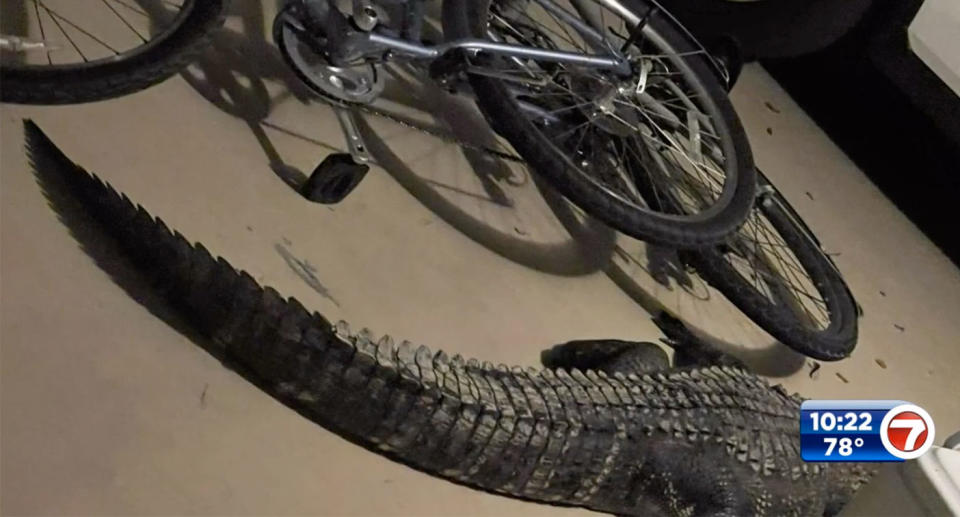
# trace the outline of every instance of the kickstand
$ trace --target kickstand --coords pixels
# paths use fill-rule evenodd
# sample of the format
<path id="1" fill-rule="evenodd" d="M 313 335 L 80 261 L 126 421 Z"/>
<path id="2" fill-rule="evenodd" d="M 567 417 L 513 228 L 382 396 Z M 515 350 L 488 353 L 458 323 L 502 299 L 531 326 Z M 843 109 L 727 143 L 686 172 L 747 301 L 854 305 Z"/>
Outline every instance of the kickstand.
<path id="1" fill-rule="evenodd" d="M 341 201 L 354 190 L 369 170 L 367 163 L 371 160 L 366 147 L 358 128 L 354 110 L 348 107 L 334 106 L 333 108 L 344 133 L 349 153 L 333 153 L 327 156 L 314 170 L 310 177 L 300 189 L 300 193 L 310 201 L 325 204 L 334 204 Z"/>

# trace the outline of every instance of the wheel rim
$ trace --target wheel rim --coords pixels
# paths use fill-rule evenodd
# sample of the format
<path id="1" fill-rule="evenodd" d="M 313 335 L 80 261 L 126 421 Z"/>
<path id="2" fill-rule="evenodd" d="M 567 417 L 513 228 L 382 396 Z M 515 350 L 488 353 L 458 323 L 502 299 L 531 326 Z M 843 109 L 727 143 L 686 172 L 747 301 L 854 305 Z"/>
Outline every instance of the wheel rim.
<path id="1" fill-rule="evenodd" d="M 132 58 L 149 50 L 174 34 L 187 19 L 197 0 L 48 0 L 21 0 L 17 2 L 5 2 L 2 32 L 4 38 L 19 38 L 31 46 L 43 42 L 45 47 L 22 51 L 16 51 L 5 48 L 0 54 L 0 64 L 3 68 L 27 71 L 68 71 L 106 65 Z"/>
<path id="2" fill-rule="evenodd" d="M 818 264 L 811 264 L 811 257 L 801 258 L 800 252 L 794 251 L 800 243 L 790 242 L 777 228 L 783 224 L 793 224 L 781 219 L 791 217 L 781 205 L 777 194 L 771 193 L 762 197 L 743 226 L 727 240 L 719 256 L 764 303 L 791 314 L 799 326 L 812 333 L 828 334 L 837 330 L 844 323 L 840 320 L 839 299 L 835 296 L 830 296 L 826 286 L 814 279 L 811 268 L 820 268 Z M 815 241 L 810 240 L 805 247 L 818 253 L 822 253 Z M 801 226 L 796 225 L 799 239 L 810 239 L 802 233 Z M 824 268 L 832 268 L 825 255 L 822 260 Z M 819 274 L 831 274 L 828 269 Z"/>
<path id="3" fill-rule="evenodd" d="M 738 180 L 733 140 L 719 109 L 689 62 L 704 50 L 678 54 L 647 24 L 636 45 L 627 46 L 627 55 L 634 64 L 635 73 L 628 78 L 617 77 L 611 73 L 554 64 L 541 64 L 513 59 L 485 60 L 483 66 L 493 65 L 509 87 L 520 110 L 537 127 L 563 159 L 580 176 L 633 209 L 658 213 L 672 219 L 691 221 L 706 220 L 718 214 L 732 200 Z M 493 1 L 488 12 L 488 38 L 543 48 L 595 53 L 576 30 L 534 0 Z M 628 38 L 628 21 L 603 8 L 598 8 L 606 46 L 618 50 Z M 573 17 L 578 14 L 566 4 L 561 7 Z"/>

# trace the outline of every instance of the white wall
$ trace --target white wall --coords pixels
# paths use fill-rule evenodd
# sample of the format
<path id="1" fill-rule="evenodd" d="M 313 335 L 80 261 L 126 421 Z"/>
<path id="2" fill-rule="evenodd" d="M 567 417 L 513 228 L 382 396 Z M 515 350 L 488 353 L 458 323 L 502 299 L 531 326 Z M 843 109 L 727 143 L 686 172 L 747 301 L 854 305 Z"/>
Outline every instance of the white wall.
<path id="1" fill-rule="evenodd" d="M 908 29 L 910 48 L 960 97 L 960 0 L 926 0 Z"/>

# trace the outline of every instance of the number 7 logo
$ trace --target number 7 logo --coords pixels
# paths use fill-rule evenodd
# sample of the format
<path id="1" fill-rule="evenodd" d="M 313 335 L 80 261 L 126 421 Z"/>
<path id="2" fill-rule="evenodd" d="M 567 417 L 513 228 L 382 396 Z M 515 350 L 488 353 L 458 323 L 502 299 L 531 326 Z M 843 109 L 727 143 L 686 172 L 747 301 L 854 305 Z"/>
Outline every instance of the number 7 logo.
<path id="1" fill-rule="evenodd" d="M 894 456 L 901 459 L 914 459 L 925 453 L 932 445 L 934 441 L 934 425 L 932 419 L 927 412 L 918 406 L 906 404 L 893 408 L 885 415 L 880 427 L 881 440 L 889 453 Z"/>
<path id="2" fill-rule="evenodd" d="M 891 442 L 896 448 L 905 452 L 911 452 L 917 448 L 916 444 L 918 439 L 923 435 L 923 439 L 920 442 L 921 447 L 925 441 L 926 426 L 922 419 L 917 415 L 911 412 L 905 412 L 896 416 L 889 424 L 889 428 L 888 435 L 890 436 Z M 906 436 L 905 440 L 901 438 L 902 433 L 895 433 L 892 429 L 909 429 L 909 433 Z"/>

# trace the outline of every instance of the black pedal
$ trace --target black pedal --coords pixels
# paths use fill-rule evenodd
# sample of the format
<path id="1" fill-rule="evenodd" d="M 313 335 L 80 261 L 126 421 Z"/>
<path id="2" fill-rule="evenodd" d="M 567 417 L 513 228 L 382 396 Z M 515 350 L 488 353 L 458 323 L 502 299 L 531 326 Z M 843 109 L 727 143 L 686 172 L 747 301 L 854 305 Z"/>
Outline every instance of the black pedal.
<path id="1" fill-rule="evenodd" d="M 300 193 L 310 201 L 323 204 L 334 204 L 341 201 L 354 190 L 370 169 L 368 165 L 356 163 L 350 154 L 342 153 L 335 153 L 327 156 L 314 170 L 310 177 L 300 189 Z"/>

